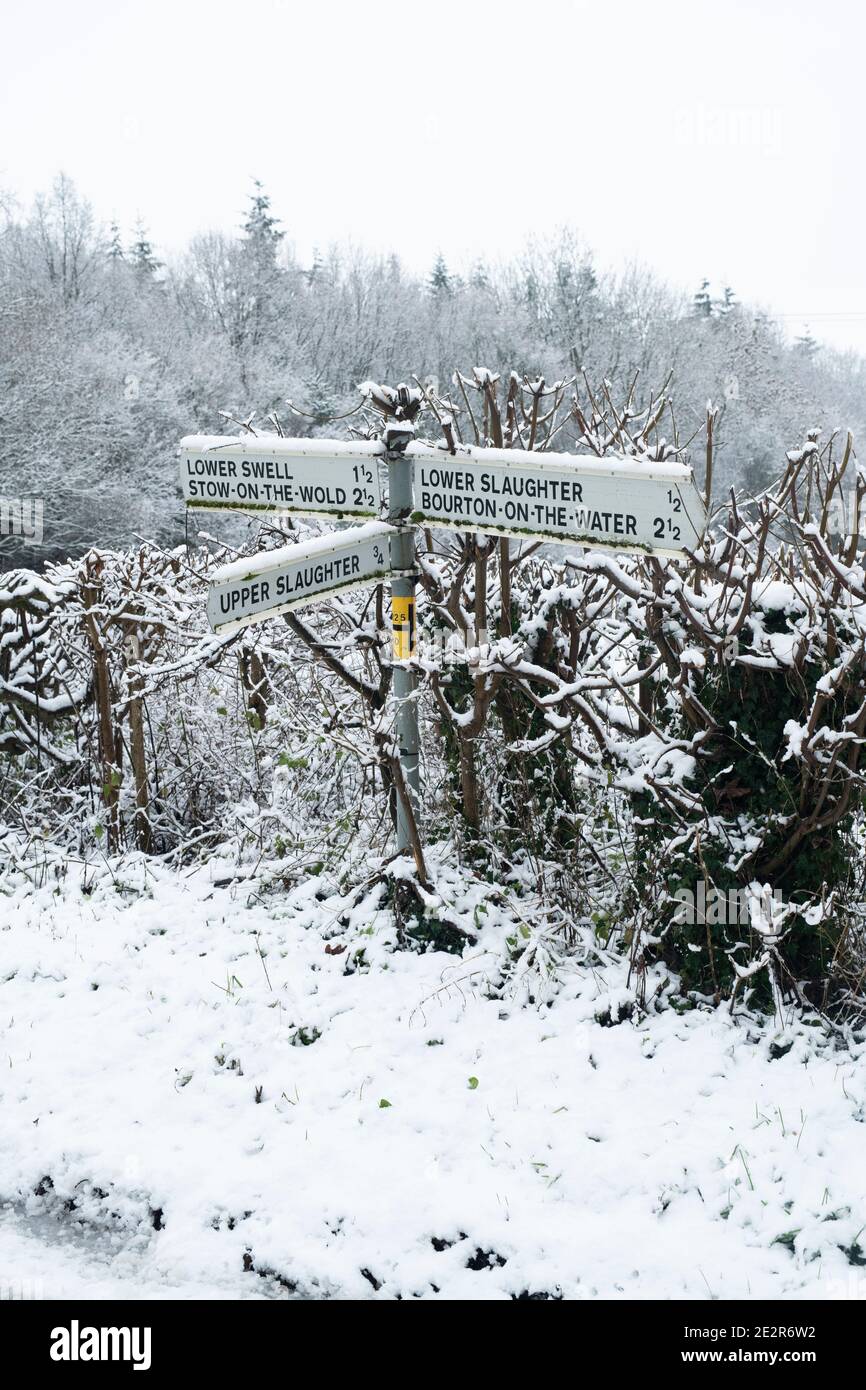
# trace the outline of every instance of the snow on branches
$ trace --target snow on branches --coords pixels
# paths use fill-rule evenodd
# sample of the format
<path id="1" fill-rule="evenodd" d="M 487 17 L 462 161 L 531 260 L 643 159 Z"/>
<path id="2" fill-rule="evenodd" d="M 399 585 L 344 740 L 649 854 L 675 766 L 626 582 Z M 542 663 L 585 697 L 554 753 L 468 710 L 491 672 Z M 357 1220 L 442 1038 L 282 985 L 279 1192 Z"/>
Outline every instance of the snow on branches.
<path id="1" fill-rule="evenodd" d="M 698 995 L 822 1007 L 862 990 L 857 837 L 861 832 L 866 736 L 866 573 L 860 531 L 866 485 L 850 440 L 821 442 L 814 432 L 785 458 L 779 480 L 756 496 L 730 494 L 697 550 L 676 560 L 419 527 L 418 685 L 427 790 L 415 817 L 419 842 L 449 837 L 501 882 L 533 863 L 582 914 L 615 924 L 640 979 L 659 957 Z M 0 745 L 20 759 L 20 787 L 35 765 L 50 764 L 68 792 L 78 779 L 97 801 L 85 823 L 146 851 L 221 840 L 227 816 L 251 843 L 308 846 L 313 825 L 327 855 L 346 842 L 363 814 L 378 824 L 384 846 L 402 784 L 392 721 L 390 641 L 382 585 L 226 639 L 206 633 L 202 601 L 211 558 L 143 547 L 126 555 L 97 552 L 38 577 L 22 571 L 4 577 L 0 605 Z M 454 374 L 449 393 L 429 381 L 395 388 L 364 382 L 359 426 L 370 437 L 401 421 L 432 442 L 529 451 L 564 450 L 650 462 L 686 455 L 666 387 L 640 399 L 634 379 L 619 400 L 610 381 L 594 386 L 581 374 L 555 381 L 476 368 Z M 716 412 L 709 407 L 702 447 L 711 479 Z M 743 912 L 716 912 L 714 896 L 743 895 Z M 683 893 L 702 907 L 683 917 Z M 309 534 L 302 522 L 283 541 Z"/>

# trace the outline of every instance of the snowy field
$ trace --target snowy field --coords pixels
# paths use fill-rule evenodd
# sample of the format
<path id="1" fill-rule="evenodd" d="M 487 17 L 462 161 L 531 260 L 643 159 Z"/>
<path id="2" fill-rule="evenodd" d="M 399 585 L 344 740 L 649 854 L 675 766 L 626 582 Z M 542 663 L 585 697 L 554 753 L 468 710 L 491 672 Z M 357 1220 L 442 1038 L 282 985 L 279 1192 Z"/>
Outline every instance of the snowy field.
<path id="1" fill-rule="evenodd" d="M 546 983 L 528 972 L 500 989 L 507 938 L 520 933 L 519 903 L 438 864 L 437 888 L 478 940 L 463 956 L 395 952 L 393 920 L 380 904 L 382 887 L 349 898 L 315 880 L 276 892 L 262 878 L 231 883 L 226 862 L 179 870 L 131 858 L 112 871 L 74 864 L 58 879 L 50 865 L 40 886 L 7 871 L 0 900 L 0 1284 L 52 1297 L 361 1298 L 838 1298 L 866 1296 L 866 1078 L 859 1045 L 835 1046 L 818 1029 L 732 1021 L 725 1012 L 661 1010 L 613 1024 L 629 1001 L 623 965 L 564 963 Z"/>

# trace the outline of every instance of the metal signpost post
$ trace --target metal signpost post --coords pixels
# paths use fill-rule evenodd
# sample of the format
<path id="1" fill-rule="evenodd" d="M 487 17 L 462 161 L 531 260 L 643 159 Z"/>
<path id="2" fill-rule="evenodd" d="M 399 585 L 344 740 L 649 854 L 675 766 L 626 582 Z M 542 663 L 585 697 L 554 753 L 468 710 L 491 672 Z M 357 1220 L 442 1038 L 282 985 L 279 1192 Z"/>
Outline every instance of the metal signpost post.
<path id="1" fill-rule="evenodd" d="M 420 794 L 419 755 L 420 739 L 416 698 L 416 677 L 408 663 L 414 654 L 417 640 L 416 612 L 415 527 L 409 519 L 413 508 L 413 468 L 404 451 L 414 434 L 411 427 L 390 426 L 386 429 L 385 440 L 389 469 L 389 523 L 395 528 L 391 540 L 391 595 L 394 668 L 393 673 L 398 749 L 408 796 L 414 799 L 416 810 Z M 396 810 L 398 851 L 402 852 L 411 846 L 411 836 L 407 811 L 401 796 L 396 797 Z"/>
<path id="2" fill-rule="evenodd" d="M 567 544 L 677 556 L 699 545 L 707 516 L 690 469 L 683 463 L 458 447 L 454 451 L 414 441 L 414 427 L 408 422 L 388 422 L 382 440 L 350 442 L 269 437 L 187 436 L 181 443 L 180 486 L 189 509 L 376 519 L 371 522 L 225 565 L 214 572 L 206 606 L 211 629 L 226 634 L 330 596 L 390 577 L 395 711 L 399 758 L 407 795 L 417 813 L 420 791 L 417 682 L 410 664 L 417 647 L 415 529 L 417 523 Z M 395 800 L 398 851 L 412 848 L 410 813 L 399 794 Z M 383 491 L 382 469 L 388 468 L 387 499 Z M 387 502 L 388 521 L 380 519 Z"/>

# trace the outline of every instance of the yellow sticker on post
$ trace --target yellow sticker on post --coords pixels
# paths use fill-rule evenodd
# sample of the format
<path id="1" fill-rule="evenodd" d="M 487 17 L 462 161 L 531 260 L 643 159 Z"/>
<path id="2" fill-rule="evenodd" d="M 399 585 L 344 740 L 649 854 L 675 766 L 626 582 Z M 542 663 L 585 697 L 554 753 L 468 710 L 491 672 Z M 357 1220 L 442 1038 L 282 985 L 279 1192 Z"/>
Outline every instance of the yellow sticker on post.
<path id="1" fill-rule="evenodd" d="M 416 632 L 415 597 L 394 595 L 392 599 L 392 619 L 394 660 L 399 661 L 410 660 L 416 653 Z"/>

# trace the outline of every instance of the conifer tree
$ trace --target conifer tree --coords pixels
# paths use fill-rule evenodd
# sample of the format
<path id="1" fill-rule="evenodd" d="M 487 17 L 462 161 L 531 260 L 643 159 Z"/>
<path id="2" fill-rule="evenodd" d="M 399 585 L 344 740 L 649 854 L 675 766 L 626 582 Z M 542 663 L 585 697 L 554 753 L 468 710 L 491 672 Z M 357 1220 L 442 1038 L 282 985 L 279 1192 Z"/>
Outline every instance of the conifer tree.
<path id="1" fill-rule="evenodd" d="M 431 293 L 436 297 L 450 296 L 453 288 L 452 278 L 449 272 L 443 254 L 439 251 L 428 282 Z"/>
<path id="2" fill-rule="evenodd" d="M 487 290 L 490 285 L 488 273 L 483 261 L 479 259 L 474 262 L 470 275 L 470 287 L 476 290 Z"/>
<path id="3" fill-rule="evenodd" d="M 113 220 L 110 225 L 109 234 L 109 242 L 107 250 L 108 259 L 112 262 L 117 262 L 125 259 L 118 223 Z"/>
<path id="4" fill-rule="evenodd" d="M 256 179 L 253 184 L 253 193 L 249 195 L 250 205 L 243 229 L 252 244 L 259 250 L 267 251 L 270 256 L 275 258 L 277 249 L 286 234 L 280 227 L 280 219 L 276 218 L 271 211 L 271 199 L 265 192 L 261 181 Z"/>
<path id="5" fill-rule="evenodd" d="M 709 281 L 705 278 L 701 284 L 699 291 L 693 296 L 693 313 L 698 317 L 704 317 L 709 318 L 712 313 L 712 302 L 709 290 Z"/>
<path id="6" fill-rule="evenodd" d="M 811 360 L 819 350 L 819 342 L 814 338 L 808 325 L 807 325 L 803 333 L 795 339 L 795 348 L 797 352 L 807 359 Z"/>
<path id="7" fill-rule="evenodd" d="M 162 266 L 163 262 L 156 257 L 154 247 L 148 235 L 145 225 L 140 221 L 136 224 L 135 233 L 135 239 L 130 247 L 129 252 L 130 259 L 136 271 L 148 276 L 154 275 Z"/>

